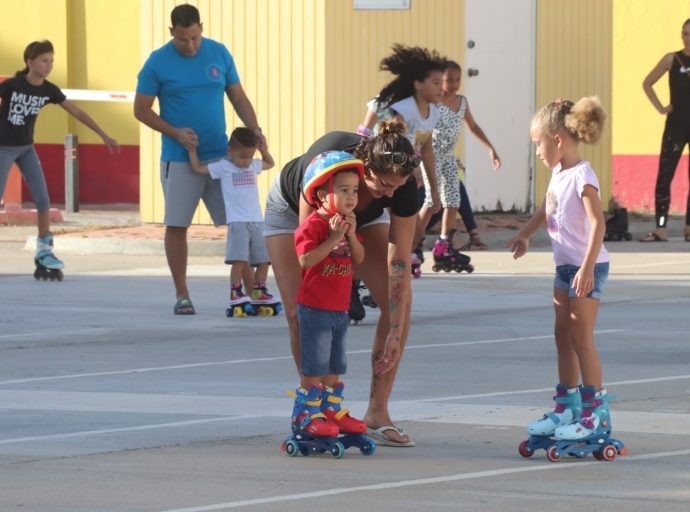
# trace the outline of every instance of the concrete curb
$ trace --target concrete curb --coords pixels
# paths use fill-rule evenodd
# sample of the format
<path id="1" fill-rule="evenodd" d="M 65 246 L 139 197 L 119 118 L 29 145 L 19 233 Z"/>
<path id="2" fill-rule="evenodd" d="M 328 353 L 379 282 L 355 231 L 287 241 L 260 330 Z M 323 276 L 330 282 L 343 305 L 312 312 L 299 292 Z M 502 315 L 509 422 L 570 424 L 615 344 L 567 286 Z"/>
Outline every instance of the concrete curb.
<path id="1" fill-rule="evenodd" d="M 164 240 L 128 239 L 103 237 L 93 238 L 77 238 L 55 237 L 54 242 L 56 253 L 83 254 L 109 254 L 165 256 Z M 225 257 L 226 241 L 199 241 L 189 240 L 188 245 L 188 256 Z M 37 239 L 33 236 L 29 236 L 23 250 L 35 253 Z"/>

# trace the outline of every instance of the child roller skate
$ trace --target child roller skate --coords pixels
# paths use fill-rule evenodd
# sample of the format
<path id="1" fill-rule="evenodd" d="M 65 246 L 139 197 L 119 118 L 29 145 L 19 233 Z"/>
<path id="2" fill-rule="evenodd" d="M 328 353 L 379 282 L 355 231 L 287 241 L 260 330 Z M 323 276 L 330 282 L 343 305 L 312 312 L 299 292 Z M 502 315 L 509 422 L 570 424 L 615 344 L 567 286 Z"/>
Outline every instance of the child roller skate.
<path id="1" fill-rule="evenodd" d="M 283 309 L 282 302 L 267 292 L 266 281 L 257 281 L 254 285 L 251 298 L 251 303 L 255 315 L 262 316 L 277 316 Z"/>
<path id="2" fill-rule="evenodd" d="M 598 460 L 613 461 L 617 455 L 627 455 L 627 450 L 621 441 L 610 439 L 612 428 L 608 406 L 608 402 L 615 399 L 616 395 L 608 396 L 605 388 L 595 393 L 595 386 L 582 387 L 582 401 L 583 409 L 579 418 L 566 425 L 558 427 L 555 431 L 555 437 L 559 440 L 547 450 L 547 457 L 553 462 L 558 462 L 564 454 L 572 454 L 578 457 L 583 457 L 590 453 Z"/>
<path id="3" fill-rule="evenodd" d="M 293 458 L 300 452 L 305 456 L 318 453 L 330 452 L 336 458 L 341 458 L 345 450 L 344 446 L 338 439 L 339 427 L 327 419 L 326 415 L 321 412 L 324 389 L 322 385 L 311 385 L 307 391 L 299 387 L 295 393 L 287 392 L 289 396 L 294 396 L 295 400 L 292 416 L 292 430 L 293 434 L 285 438 L 280 448 Z"/>
<path id="4" fill-rule="evenodd" d="M 242 290 L 242 283 L 239 281 L 232 283 L 229 306 L 226 312 L 226 317 L 240 317 L 253 316 L 255 315 L 255 311 L 252 305 L 250 297 L 245 295 Z"/>
<path id="5" fill-rule="evenodd" d="M 471 258 L 457 251 L 452 245 L 451 240 L 453 239 L 454 229 L 446 240 L 439 238 L 432 250 L 434 261 L 432 269 L 435 272 L 443 271 L 448 272 L 453 270 L 459 273 L 464 270 L 469 273 L 473 272 L 474 268 L 470 263 Z"/>
<path id="6" fill-rule="evenodd" d="M 37 237 L 37 246 L 34 260 L 36 267 L 34 274 L 35 279 L 49 280 L 53 281 L 57 280 L 59 282 L 63 280 L 63 274 L 64 264 L 61 260 L 57 259 L 53 253 L 53 235 L 49 232 L 44 238 Z"/>
<path id="7" fill-rule="evenodd" d="M 343 400 L 342 395 L 344 387 L 343 382 L 339 382 L 332 388 L 325 386 L 322 394 L 321 411 L 329 421 L 338 426 L 341 435 L 338 440 L 341 442 L 345 449 L 355 446 L 360 449 L 361 453 L 365 455 L 369 455 L 373 454 L 376 448 L 375 442 L 364 435 L 366 431 L 366 425 L 363 421 L 352 418 L 347 409 L 341 408 L 340 404 Z"/>
<path id="8" fill-rule="evenodd" d="M 544 415 L 542 419 L 533 422 L 528 425 L 526 430 L 530 437 L 519 445 L 519 453 L 524 457 L 531 457 L 537 449 L 542 449 L 547 450 L 558 441 L 554 436 L 556 428 L 569 424 L 582 413 L 582 401 L 579 387 L 569 390 L 565 384 L 558 384 L 556 388 L 556 395 L 554 398 L 556 406 L 553 412 L 549 412 Z"/>
<path id="9" fill-rule="evenodd" d="M 629 226 L 628 221 L 627 209 L 623 208 L 614 210 L 614 216 L 605 221 L 606 229 L 604 241 L 619 241 L 624 240 L 628 241 L 632 240 L 633 236 L 628 230 Z"/>
<path id="10" fill-rule="evenodd" d="M 359 292 L 360 288 L 363 288 L 359 279 L 353 279 L 352 284 L 350 303 L 348 313 L 349 320 L 355 325 L 360 325 L 366 314 L 362 301 L 360 298 Z"/>

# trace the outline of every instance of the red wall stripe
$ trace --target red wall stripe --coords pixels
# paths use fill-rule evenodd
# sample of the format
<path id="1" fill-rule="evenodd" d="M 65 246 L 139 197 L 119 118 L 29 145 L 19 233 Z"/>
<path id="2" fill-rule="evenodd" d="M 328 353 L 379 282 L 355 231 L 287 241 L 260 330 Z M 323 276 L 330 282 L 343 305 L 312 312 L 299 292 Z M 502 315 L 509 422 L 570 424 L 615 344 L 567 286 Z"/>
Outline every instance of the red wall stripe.
<path id="1" fill-rule="evenodd" d="M 614 198 L 623 206 L 631 210 L 648 210 L 653 212 L 655 202 L 654 198 L 656 178 L 658 171 L 659 155 L 612 155 L 612 190 Z M 685 213 L 688 194 L 689 180 L 689 160 L 687 155 L 683 155 L 676 170 L 671 189 L 671 213 Z"/>
<path id="2" fill-rule="evenodd" d="M 79 202 L 86 204 L 116 204 L 120 203 L 139 204 L 139 145 L 121 145 L 121 153 L 111 155 L 103 144 L 80 144 L 79 149 Z M 64 204 L 65 179 L 64 174 L 64 146 L 57 144 L 35 144 L 43 168 L 52 204 Z M 31 195 L 25 182 L 22 182 L 22 201 L 31 202 Z"/>

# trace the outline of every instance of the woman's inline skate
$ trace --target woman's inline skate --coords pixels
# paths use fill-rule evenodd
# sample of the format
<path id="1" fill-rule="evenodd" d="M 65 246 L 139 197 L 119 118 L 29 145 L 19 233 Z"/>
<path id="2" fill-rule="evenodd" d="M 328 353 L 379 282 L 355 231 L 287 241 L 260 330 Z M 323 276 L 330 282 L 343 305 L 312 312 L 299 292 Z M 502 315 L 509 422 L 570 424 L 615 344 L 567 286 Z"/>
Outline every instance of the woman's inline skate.
<path id="1" fill-rule="evenodd" d="M 36 268 L 34 274 L 36 280 L 62 281 L 64 276 L 62 270 L 65 264 L 55 256 L 53 252 L 53 235 L 49 233 L 44 237 L 37 237 L 36 251 L 34 260 Z"/>
<path id="2" fill-rule="evenodd" d="M 570 423 L 575 419 L 579 417 L 582 411 L 582 404 L 580 387 L 569 390 L 566 385 L 559 383 L 556 388 L 556 395 L 552 398 L 556 401 L 556 406 L 553 412 L 548 412 L 541 419 L 528 424 L 526 430 L 530 437 L 519 444 L 519 454 L 524 457 L 531 457 L 536 450 L 542 449 L 547 450 L 556 444 L 555 431 L 557 428 Z"/>
<path id="3" fill-rule="evenodd" d="M 320 385 L 311 385 L 308 391 L 298 388 L 295 393 L 288 391 L 288 395 L 293 396 L 295 400 L 292 416 L 292 434 L 286 437 L 280 448 L 293 458 L 299 453 L 305 456 L 321 453 L 329 452 L 336 458 L 341 458 L 344 454 L 345 448 L 338 438 L 339 432 L 339 427 L 327 419 L 326 415 L 321 411 L 324 388 Z"/>
<path id="4" fill-rule="evenodd" d="M 376 449 L 376 445 L 374 441 L 364 435 L 366 431 L 366 425 L 364 421 L 353 418 L 349 415 L 348 409 L 341 408 L 341 405 L 344 386 L 343 382 L 338 382 L 332 390 L 325 386 L 322 393 L 321 411 L 329 421 L 338 426 L 340 435 L 338 439 L 346 449 L 355 446 L 365 455 L 372 455 Z"/>
<path id="5" fill-rule="evenodd" d="M 457 230 L 451 230 L 447 240 L 438 239 L 432 250 L 434 261 L 432 268 L 433 272 L 438 272 L 442 271 L 447 272 L 454 271 L 458 273 L 464 271 L 471 273 L 474 271 L 474 266 L 470 263 L 471 259 L 470 257 L 461 253 L 453 247 L 452 241 Z"/>
<path id="6" fill-rule="evenodd" d="M 547 458 L 553 462 L 557 462 L 565 455 L 574 455 L 578 457 L 583 457 L 590 453 L 598 460 L 613 461 L 617 455 L 627 455 L 627 450 L 623 443 L 610 437 L 612 432 L 612 425 L 608 406 L 608 402 L 616 399 L 615 395 L 608 396 L 605 389 L 595 393 L 595 386 L 582 387 L 582 402 L 583 408 L 579 418 L 566 425 L 558 427 L 555 431 L 556 443 L 547 450 Z"/>

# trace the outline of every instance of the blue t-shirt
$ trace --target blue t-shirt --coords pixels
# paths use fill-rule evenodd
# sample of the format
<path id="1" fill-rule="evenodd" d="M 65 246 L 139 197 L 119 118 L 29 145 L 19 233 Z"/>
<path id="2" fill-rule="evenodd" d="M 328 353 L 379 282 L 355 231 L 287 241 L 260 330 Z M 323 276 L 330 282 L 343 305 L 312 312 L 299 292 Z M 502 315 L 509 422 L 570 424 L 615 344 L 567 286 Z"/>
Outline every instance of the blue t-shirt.
<path id="1" fill-rule="evenodd" d="M 224 45 L 210 39 L 202 38 L 202 43 L 197 53 L 192 57 L 184 56 L 178 52 L 172 41 L 152 53 L 139 73 L 136 92 L 145 95 L 158 97 L 161 118 L 176 128 L 189 127 L 196 132 L 199 142 L 197 151 L 201 161 L 224 156 L 227 151 L 227 140 L 224 107 L 225 87 L 241 82 L 232 56 Z M 166 135 L 162 135 L 162 161 L 189 162 L 188 152 L 179 142 Z"/>

